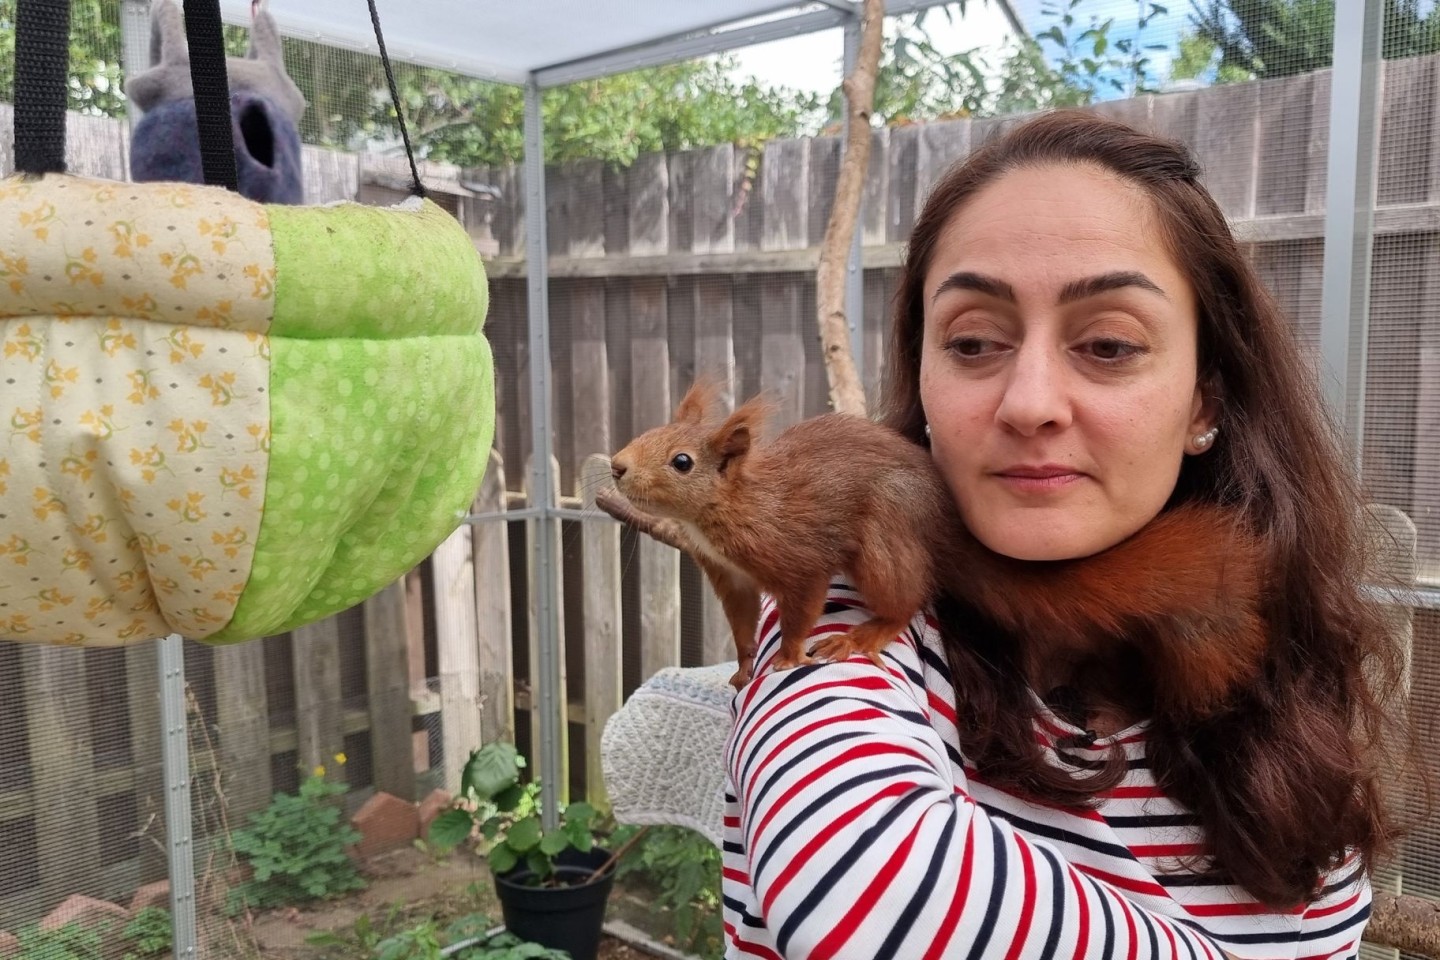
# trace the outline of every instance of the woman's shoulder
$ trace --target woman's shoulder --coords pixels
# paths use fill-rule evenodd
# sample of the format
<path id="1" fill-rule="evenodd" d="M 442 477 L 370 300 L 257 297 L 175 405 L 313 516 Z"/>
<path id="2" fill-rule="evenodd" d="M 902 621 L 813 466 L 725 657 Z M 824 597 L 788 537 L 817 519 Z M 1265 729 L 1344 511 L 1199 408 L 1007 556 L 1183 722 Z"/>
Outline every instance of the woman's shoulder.
<path id="1" fill-rule="evenodd" d="M 890 682 L 906 686 L 923 699 L 931 699 L 936 687 L 950 691 L 950 675 L 943 646 L 932 611 L 927 608 L 918 611 L 907 626 L 880 652 L 881 665 L 877 666 L 862 654 L 855 654 L 843 663 L 828 660 L 816 654 L 816 648 L 837 633 L 850 630 L 872 618 L 872 612 L 863 595 L 844 577 L 836 577 L 829 583 L 824 607 L 807 640 L 807 650 L 814 658 L 812 666 L 825 667 L 820 675 L 826 682 L 869 677 L 888 677 Z M 773 662 L 780 649 L 781 636 L 778 605 L 774 598 L 767 594 L 762 599 L 755 651 L 754 676 L 781 675 L 790 671 L 775 671 Z"/>
<path id="2" fill-rule="evenodd" d="M 828 585 L 823 612 L 812 629 L 807 646 L 812 651 L 825 638 L 863 623 L 872 617 L 872 611 L 863 594 L 846 578 L 837 575 Z M 780 636 L 779 609 L 773 595 L 762 594 L 761 616 L 757 638 L 757 665 L 760 654 L 774 654 L 778 648 Z M 928 639 L 938 642 L 933 619 L 931 611 L 927 608 L 917 612 L 904 632 L 897 636 L 891 646 L 902 645 L 912 649 Z"/>

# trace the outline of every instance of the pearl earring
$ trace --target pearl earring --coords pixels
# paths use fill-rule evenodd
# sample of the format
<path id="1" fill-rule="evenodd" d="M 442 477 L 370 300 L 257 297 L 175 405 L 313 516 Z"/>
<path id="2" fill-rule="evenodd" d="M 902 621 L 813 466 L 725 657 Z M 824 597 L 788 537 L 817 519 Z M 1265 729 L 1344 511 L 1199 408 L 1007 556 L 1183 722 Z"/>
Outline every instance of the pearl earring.
<path id="1" fill-rule="evenodd" d="M 931 439 L 931 427 L 927 422 L 924 426 L 924 433 L 927 440 Z"/>
<path id="2" fill-rule="evenodd" d="M 1213 427 L 1205 433 L 1195 436 L 1193 441 L 1196 447 L 1202 450 L 1206 449 L 1215 440 L 1219 430 L 1218 425 Z"/>

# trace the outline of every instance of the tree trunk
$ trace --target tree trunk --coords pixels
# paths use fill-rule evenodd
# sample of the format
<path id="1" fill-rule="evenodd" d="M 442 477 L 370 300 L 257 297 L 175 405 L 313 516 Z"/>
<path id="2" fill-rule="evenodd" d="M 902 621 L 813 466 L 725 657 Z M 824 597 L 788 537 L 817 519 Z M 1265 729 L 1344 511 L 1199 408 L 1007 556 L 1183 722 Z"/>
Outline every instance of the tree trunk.
<path id="1" fill-rule="evenodd" d="M 851 350 L 845 306 L 846 275 L 848 258 L 855 233 L 872 140 L 870 123 L 883 38 L 884 0 L 865 0 L 861 16 L 859 52 L 852 72 L 843 80 L 848 123 L 830 218 L 822 242 L 816 278 L 818 317 L 832 409 L 846 413 L 867 415 L 864 391 Z"/>

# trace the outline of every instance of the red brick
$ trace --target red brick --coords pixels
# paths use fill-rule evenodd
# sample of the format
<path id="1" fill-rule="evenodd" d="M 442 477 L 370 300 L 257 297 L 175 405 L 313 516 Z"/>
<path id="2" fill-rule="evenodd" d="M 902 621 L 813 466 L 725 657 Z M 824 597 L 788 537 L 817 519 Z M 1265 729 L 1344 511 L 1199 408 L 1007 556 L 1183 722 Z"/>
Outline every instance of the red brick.
<path id="1" fill-rule="evenodd" d="M 6 931 L 0 930 L 0 960 L 12 960 L 12 958 L 18 958 L 20 954 L 20 944 L 17 937 Z"/>
<path id="2" fill-rule="evenodd" d="M 129 909 L 133 915 L 148 907 L 160 907 L 168 910 L 170 906 L 171 889 L 169 880 L 162 880 L 137 888 L 132 898 Z"/>
<path id="3" fill-rule="evenodd" d="M 122 907 L 110 902 L 76 894 L 68 898 L 43 919 L 38 927 L 45 932 L 57 930 L 72 922 L 86 928 L 96 928 L 107 924 L 109 933 L 117 933 L 129 919 L 129 913 Z"/>
<path id="4" fill-rule="evenodd" d="M 419 836 L 419 815 L 415 805 L 384 792 L 377 792 L 361 808 L 350 821 L 363 836 L 355 848 L 357 855 L 363 858 L 408 845 Z"/>
<path id="5" fill-rule="evenodd" d="M 431 823 L 442 813 L 452 806 L 452 797 L 444 789 L 436 788 L 416 806 L 419 819 L 419 833 L 422 838 L 427 836 Z"/>

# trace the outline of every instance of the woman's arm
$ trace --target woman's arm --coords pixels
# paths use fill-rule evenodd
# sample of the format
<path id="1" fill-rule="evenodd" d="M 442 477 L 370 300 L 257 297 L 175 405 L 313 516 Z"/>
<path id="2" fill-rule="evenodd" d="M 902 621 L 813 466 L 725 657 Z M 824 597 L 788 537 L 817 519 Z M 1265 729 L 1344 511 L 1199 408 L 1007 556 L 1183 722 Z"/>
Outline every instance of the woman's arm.
<path id="1" fill-rule="evenodd" d="M 958 956 L 1224 959 L 1216 943 L 1184 923 L 1142 908 L 1069 865 L 1051 844 L 1020 835 L 1007 823 L 981 809 L 954 779 L 945 746 L 928 719 L 915 636 L 887 650 L 888 673 L 861 659 L 776 673 L 761 671 L 736 699 L 737 720 L 728 751 L 729 774 L 740 805 L 749 878 L 766 925 L 785 958 L 953 957 Z M 756 662 L 761 668 L 776 648 L 772 606 L 766 604 Z M 815 639 L 865 618 L 861 611 L 828 612 L 816 629 Z"/>

